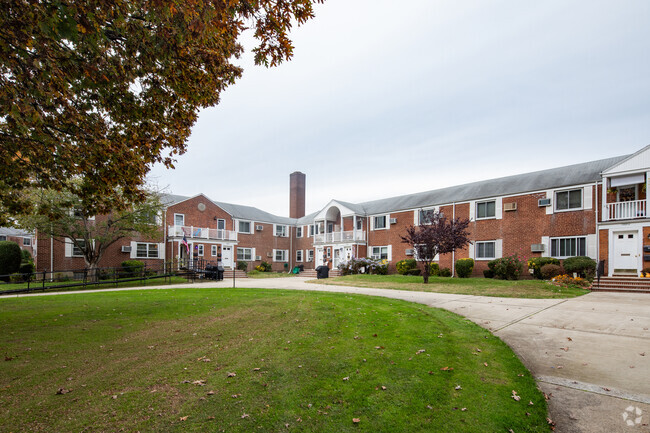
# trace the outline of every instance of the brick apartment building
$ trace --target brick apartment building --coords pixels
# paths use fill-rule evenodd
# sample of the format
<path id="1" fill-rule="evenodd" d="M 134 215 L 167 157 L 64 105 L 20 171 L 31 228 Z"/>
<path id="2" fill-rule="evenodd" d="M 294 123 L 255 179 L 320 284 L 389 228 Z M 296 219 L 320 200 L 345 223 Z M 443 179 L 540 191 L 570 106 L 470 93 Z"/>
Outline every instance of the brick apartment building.
<path id="1" fill-rule="evenodd" d="M 0 241 L 10 241 L 14 242 L 18 244 L 22 250 L 26 250 L 32 255 L 34 254 L 35 244 L 34 237 L 33 233 L 28 232 L 20 229 L 4 227 L 0 227 Z"/>
<path id="2" fill-rule="evenodd" d="M 191 197 L 166 195 L 160 238 L 150 240 L 128 239 L 108 253 L 101 266 L 113 265 L 130 258 L 156 263 L 173 259 L 200 258 L 233 268 L 238 261 L 249 261 L 249 269 L 265 261 L 271 263 L 273 270 L 282 271 L 302 264 L 307 270 L 324 264 L 333 267 L 352 257 L 371 257 L 389 260 L 389 270 L 394 270 L 396 261 L 413 257 L 409 246 L 400 241 L 406 227 L 417 224 L 432 210 L 441 210 L 446 216 L 468 218 L 471 243 L 467 248 L 438 258 L 440 266 L 452 268 L 456 259 L 470 257 L 476 261 L 474 275 L 481 276 L 489 260 L 514 254 L 525 258 L 547 256 L 561 258 L 582 255 L 605 261 L 607 274 L 638 274 L 644 267 L 650 267 L 650 224 L 647 187 L 650 182 L 650 145 L 634 154 L 396 197 L 355 204 L 332 200 L 318 212 L 305 216 L 306 181 L 304 173 L 296 172 L 290 175 L 290 217 L 276 216 L 253 207 L 217 202 L 202 194 Z M 83 259 L 76 257 L 71 247 L 38 237 L 37 269 L 52 269 L 52 264 L 83 267 Z M 185 237 L 190 252 L 183 242 Z"/>

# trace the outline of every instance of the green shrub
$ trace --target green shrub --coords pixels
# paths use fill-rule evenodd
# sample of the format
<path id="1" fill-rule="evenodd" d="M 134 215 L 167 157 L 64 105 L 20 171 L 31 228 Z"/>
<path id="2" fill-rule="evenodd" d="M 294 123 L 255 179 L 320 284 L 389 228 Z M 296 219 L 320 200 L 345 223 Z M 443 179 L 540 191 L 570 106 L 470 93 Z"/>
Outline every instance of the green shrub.
<path id="1" fill-rule="evenodd" d="M 442 268 L 441 270 L 440 268 L 439 275 L 442 277 L 451 277 L 452 275 L 451 270 L 448 268 Z"/>
<path id="2" fill-rule="evenodd" d="M 474 260 L 470 258 L 466 258 L 462 259 L 458 259 L 455 264 L 456 274 L 457 272 L 458 277 L 463 278 L 467 278 L 471 276 L 474 266 Z"/>
<path id="3" fill-rule="evenodd" d="M 431 263 L 430 266 L 429 275 L 432 276 L 439 276 L 440 274 L 440 268 L 438 263 Z"/>
<path id="4" fill-rule="evenodd" d="M 406 260 L 401 260 L 396 263 L 396 269 L 399 274 L 404 275 L 413 275 L 409 272 L 414 269 L 417 269 L 417 261 L 414 259 L 404 259 Z"/>
<path id="5" fill-rule="evenodd" d="M 262 272 L 271 272 L 272 268 L 271 264 L 265 261 L 262 261 L 261 264 L 255 267 L 256 270 Z"/>
<path id="6" fill-rule="evenodd" d="M 32 256 L 29 251 L 21 249 L 21 261 L 26 263 L 27 262 L 33 262 L 33 260 Z"/>
<path id="7" fill-rule="evenodd" d="M 515 253 L 514 255 L 493 260 L 488 262 L 488 267 L 494 274 L 494 278 L 512 280 L 517 280 L 521 275 L 523 268 L 523 263 Z"/>
<path id="8" fill-rule="evenodd" d="M 494 278 L 494 272 L 490 269 L 484 269 L 483 272 L 484 278 Z"/>
<path id="9" fill-rule="evenodd" d="M 410 269 L 406 275 L 419 276 L 421 274 L 421 270 L 419 269 Z"/>
<path id="10" fill-rule="evenodd" d="M 248 262 L 244 261 L 238 261 L 237 264 L 237 269 L 242 271 L 246 272 L 248 268 Z"/>
<path id="11" fill-rule="evenodd" d="M 144 268 L 144 262 L 137 260 L 128 260 L 121 263 L 121 276 L 128 278 L 138 277 L 142 276 L 142 272 Z"/>
<path id="12" fill-rule="evenodd" d="M 18 272 L 24 276 L 24 280 L 26 281 L 30 279 L 34 273 L 35 268 L 33 263 L 31 262 L 25 262 L 21 264 Z"/>
<path id="13" fill-rule="evenodd" d="M 563 266 L 566 272 L 571 274 L 576 273 L 583 278 L 590 280 L 592 280 L 595 274 L 596 266 L 596 261 L 588 257 L 584 256 L 577 256 L 568 258 L 563 260 Z"/>
<path id="14" fill-rule="evenodd" d="M 540 272 L 544 280 L 549 280 L 557 276 L 564 274 L 564 271 L 562 267 L 558 265 L 554 264 L 546 264 L 541 268 Z"/>
<path id="15" fill-rule="evenodd" d="M 22 256 L 21 250 L 17 243 L 9 241 L 0 241 L 0 279 L 7 282 L 10 280 L 10 274 L 16 273 L 20 267 Z"/>
<path id="16" fill-rule="evenodd" d="M 542 279 L 544 278 L 541 273 L 541 269 L 544 265 L 551 264 L 559 266 L 561 265 L 560 260 L 550 257 L 535 257 L 537 258 L 532 258 L 528 260 L 527 265 L 529 269 L 533 269 L 533 276 L 538 279 Z"/>

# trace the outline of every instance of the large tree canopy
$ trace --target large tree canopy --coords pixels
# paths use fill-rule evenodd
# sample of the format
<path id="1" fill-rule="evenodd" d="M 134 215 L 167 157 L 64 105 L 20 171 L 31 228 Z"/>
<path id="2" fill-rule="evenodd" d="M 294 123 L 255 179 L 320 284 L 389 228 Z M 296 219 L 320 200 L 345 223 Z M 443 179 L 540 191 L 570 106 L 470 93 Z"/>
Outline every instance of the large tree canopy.
<path id="1" fill-rule="evenodd" d="M 153 163 L 161 163 L 173 168 L 174 156 L 186 151 L 186 141 L 200 109 L 218 104 L 220 92 L 242 75 L 242 69 L 231 62 L 243 52 L 238 40 L 245 28 L 251 28 L 260 44 L 254 50 L 256 63 L 272 67 L 291 57 L 293 48 L 288 33 L 293 23 L 301 24 L 313 17 L 313 4 L 324 0 L 3 0 L 0 5 L 0 200 L 3 213 L 18 213 L 28 204 L 21 190 L 29 185 L 62 190 L 70 177 L 83 178 L 74 191 L 90 212 L 98 214 L 114 209 L 116 187 L 129 198 L 144 198 L 143 180 Z"/>

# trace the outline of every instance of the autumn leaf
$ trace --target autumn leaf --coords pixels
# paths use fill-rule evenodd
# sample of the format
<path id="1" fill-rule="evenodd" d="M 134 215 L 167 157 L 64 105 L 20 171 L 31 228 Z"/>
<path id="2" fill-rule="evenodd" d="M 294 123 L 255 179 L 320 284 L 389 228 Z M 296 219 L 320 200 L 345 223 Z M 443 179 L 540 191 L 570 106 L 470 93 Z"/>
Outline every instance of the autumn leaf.
<path id="1" fill-rule="evenodd" d="M 447 367 L 448 366 L 439 369 L 442 371 L 452 371 L 455 369 L 451 367 Z"/>
<path id="2" fill-rule="evenodd" d="M 233 372 L 229 372 L 227 375 L 227 377 L 235 377 L 236 375 L 237 374 Z"/>
<path id="3" fill-rule="evenodd" d="M 360 423 L 360 418 L 354 418 L 353 417 L 352 422 L 356 424 Z"/>
<path id="4" fill-rule="evenodd" d="M 56 393 L 58 395 L 63 395 L 68 393 L 72 391 L 71 390 L 64 388 L 59 388 Z"/>
<path id="5" fill-rule="evenodd" d="M 511 398 L 512 398 L 516 401 L 520 401 L 521 397 L 519 396 L 515 390 L 512 390 L 512 393 Z"/>
<path id="6" fill-rule="evenodd" d="M 182 416 L 184 417 L 180 417 L 180 421 L 186 421 L 188 418 L 188 416 Z"/>

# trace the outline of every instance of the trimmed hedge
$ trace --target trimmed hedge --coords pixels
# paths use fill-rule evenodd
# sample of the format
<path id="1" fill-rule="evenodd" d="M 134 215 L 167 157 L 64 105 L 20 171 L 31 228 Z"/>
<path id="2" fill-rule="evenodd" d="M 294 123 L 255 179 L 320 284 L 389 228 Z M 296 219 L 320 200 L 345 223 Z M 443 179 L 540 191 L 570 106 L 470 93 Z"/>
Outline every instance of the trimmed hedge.
<path id="1" fill-rule="evenodd" d="M 237 264 L 237 269 L 242 271 L 246 272 L 248 268 L 248 262 L 246 261 L 238 261 Z"/>
<path id="2" fill-rule="evenodd" d="M 544 265 L 550 264 L 559 266 L 561 265 L 560 260 L 550 257 L 538 257 L 529 259 L 527 264 L 529 269 L 533 269 L 533 276 L 538 279 L 543 279 L 544 277 L 542 276 L 541 269 Z"/>
<path id="3" fill-rule="evenodd" d="M 448 268 L 444 268 L 440 269 L 439 275 L 442 277 L 451 277 L 452 275 L 451 270 Z"/>
<path id="4" fill-rule="evenodd" d="M 142 273 L 145 265 L 144 262 L 137 260 L 126 260 L 121 263 L 121 276 L 128 278 L 134 277 L 138 277 L 142 276 Z"/>
<path id="5" fill-rule="evenodd" d="M 414 259 L 404 259 L 406 260 L 401 260 L 396 263 L 396 269 L 399 274 L 404 275 L 413 275 L 411 272 L 412 270 L 417 269 L 417 261 Z"/>
<path id="6" fill-rule="evenodd" d="M 474 260 L 470 258 L 465 258 L 461 259 L 458 259 L 455 264 L 455 269 L 458 277 L 463 278 L 467 278 L 471 276 L 473 270 L 474 264 Z"/>
<path id="7" fill-rule="evenodd" d="M 19 271 L 22 257 L 21 249 L 16 242 L 9 241 L 0 241 L 0 277 L 3 281 L 10 282 L 10 274 L 13 274 Z"/>
<path id="8" fill-rule="evenodd" d="M 560 275 L 564 274 L 564 270 L 560 265 L 550 264 L 551 263 L 543 265 L 540 272 L 544 280 L 549 280 Z"/>
<path id="9" fill-rule="evenodd" d="M 493 260 L 488 262 L 488 268 L 493 272 L 494 278 L 500 279 L 515 280 L 519 279 L 523 270 L 523 263 L 516 254 L 514 255 Z"/>
<path id="10" fill-rule="evenodd" d="M 595 260 L 585 256 L 577 256 L 564 259 L 562 266 L 567 273 L 576 273 L 580 276 L 587 279 L 592 280 L 594 277 L 597 264 Z"/>

